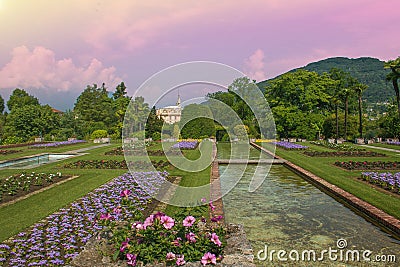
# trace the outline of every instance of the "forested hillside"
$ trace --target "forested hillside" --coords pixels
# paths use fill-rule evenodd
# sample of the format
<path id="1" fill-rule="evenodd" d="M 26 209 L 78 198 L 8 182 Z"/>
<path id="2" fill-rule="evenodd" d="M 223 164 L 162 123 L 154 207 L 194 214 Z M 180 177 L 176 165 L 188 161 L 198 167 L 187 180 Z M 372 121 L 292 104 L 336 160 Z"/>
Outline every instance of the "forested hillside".
<path id="1" fill-rule="evenodd" d="M 300 69 L 304 69 L 310 71 L 314 71 L 320 74 L 328 71 L 333 68 L 338 68 L 349 73 L 360 82 L 368 85 L 368 89 L 363 94 L 363 99 L 370 103 L 384 102 L 391 99 L 395 94 L 390 82 L 386 82 L 386 74 L 390 72 L 383 67 L 384 62 L 376 58 L 364 57 L 353 59 L 342 57 L 337 57 L 333 58 L 330 58 L 309 64 L 304 67 L 292 70 L 290 72 Z M 264 92 L 264 89 L 269 80 L 258 83 L 258 85 Z"/>

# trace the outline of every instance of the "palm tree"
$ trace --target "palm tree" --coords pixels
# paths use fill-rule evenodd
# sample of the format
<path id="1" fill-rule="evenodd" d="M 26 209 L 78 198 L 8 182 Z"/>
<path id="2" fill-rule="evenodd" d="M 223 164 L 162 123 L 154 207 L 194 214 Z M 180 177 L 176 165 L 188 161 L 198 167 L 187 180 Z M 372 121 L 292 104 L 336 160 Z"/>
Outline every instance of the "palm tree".
<path id="1" fill-rule="evenodd" d="M 398 79 L 400 79 L 400 57 L 398 57 L 398 58 L 394 60 L 390 60 L 384 63 L 384 68 L 389 69 L 391 70 L 391 74 L 390 72 L 386 77 L 386 78 L 388 81 L 392 81 L 393 87 L 395 91 L 396 95 L 396 99 L 398 112 L 399 118 L 400 116 L 400 93 L 399 88 Z"/>
<path id="2" fill-rule="evenodd" d="M 357 95 L 358 99 L 358 104 L 359 122 L 359 130 L 360 138 L 364 137 L 363 136 L 363 132 L 362 117 L 362 95 L 364 91 L 368 88 L 368 86 L 364 84 L 359 83 L 355 85 L 353 89 Z"/>
<path id="3" fill-rule="evenodd" d="M 350 88 L 343 88 L 341 92 L 340 93 L 344 101 L 345 107 L 344 125 L 344 139 L 347 140 L 347 134 L 348 116 L 348 109 L 349 99 L 353 92 L 352 91 Z"/>
<path id="4" fill-rule="evenodd" d="M 338 114 L 339 106 L 341 102 L 340 98 L 337 96 L 332 96 L 330 100 L 333 105 L 334 105 L 335 109 L 335 113 L 336 127 L 336 141 L 339 137 L 339 119 Z"/>

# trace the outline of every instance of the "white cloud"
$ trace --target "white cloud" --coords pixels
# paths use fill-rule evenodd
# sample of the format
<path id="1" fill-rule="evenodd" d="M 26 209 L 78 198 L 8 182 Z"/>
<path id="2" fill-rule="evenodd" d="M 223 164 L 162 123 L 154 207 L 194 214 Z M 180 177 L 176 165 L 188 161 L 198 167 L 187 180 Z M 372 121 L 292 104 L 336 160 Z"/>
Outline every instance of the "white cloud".
<path id="1" fill-rule="evenodd" d="M 100 61 L 95 58 L 92 59 L 87 66 L 78 66 L 69 58 L 57 60 L 54 51 L 41 46 L 36 47 L 31 51 L 25 46 L 14 47 L 11 60 L 0 69 L 0 87 L 5 88 L 30 88 L 51 89 L 57 91 L 82 90 L 89 84 L 95 83 L 100 84 L 104 82 L 109 88 L 116 86 L 121 80 L 116 74 L 116 70 L 114 66 L 106 67 Z"/>
<path id="2" fill-rule="evenodd" d="M 264 62 L 264 53 L 261 49 L 257 49 L 251 56 L 244 61 L 244 67 L 243 71 L 248 77 L 257 81 L 262 81 L 266 79 L 267 78 L 265 72 L 264 67 L 265 63 Z"/>

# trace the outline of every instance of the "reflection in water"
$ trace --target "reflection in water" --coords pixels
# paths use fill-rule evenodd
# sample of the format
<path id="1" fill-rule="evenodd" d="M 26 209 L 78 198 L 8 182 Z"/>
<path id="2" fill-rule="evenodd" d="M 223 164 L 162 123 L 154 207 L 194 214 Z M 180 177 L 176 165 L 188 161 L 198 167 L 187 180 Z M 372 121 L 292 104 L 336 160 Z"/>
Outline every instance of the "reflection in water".
<path id="1" fill-rule="evenodd" d="M 269 250 L 278 250 L 283 249 L 289 251 L 293 249 L 299 250 L 312 249 L 319 251 L 330 248 L 336 249 L 336 241 L 341 238 L 346 239 L 348 245 L 346 249 L 369 250 L 373 251 L 373 255 L 380 254 L 395 254 L 400 261 L 400 242 L 381 230 L 335 200 L 304 180 L 299 176 L 283 166 L 276 165 L 272 166 L 269 173 L 262 186 L 252 193 L 248 192 L 248 186 L 256 167 L 250 165 L 245 169 L 243 177 L 232 191 L 223 197 L 226 222 L 231 223 L 240 223 L 244 225 L 249 239 L 252 243 L 255 254 L 267 245 Z M 222 190 L 229 182 L 229 177 L 235 177 L 243 171 L 240 167 L 230 166 L 229 170 L 225 165 L 220 165 L 221 184 Z M 328 261 L 318 264 L 326 266 L 343 266 L 343 262 L 332 263 Z M 365 262 L 359 263 L 349 262 L 345 266 L 365 266 Z M 265 264 L 271 266 L 276 266 L 276 262 L 257 262 L 261 265 Z M 303 265 L 298 262 L 294 265 L 292 261 L 291 266 Z M 302 266 L 311 266 L 309 262 Z M 269 167 L 264 167 L 266 174 Z M 315 261 L 312 265 L 316 265 Z"/>

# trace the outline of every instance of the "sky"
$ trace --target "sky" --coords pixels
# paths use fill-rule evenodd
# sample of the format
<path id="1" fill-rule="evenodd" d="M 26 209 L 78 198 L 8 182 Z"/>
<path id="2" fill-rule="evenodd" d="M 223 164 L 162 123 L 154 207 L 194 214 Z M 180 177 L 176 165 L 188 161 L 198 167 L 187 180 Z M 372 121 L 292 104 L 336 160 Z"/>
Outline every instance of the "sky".
<path id="1" fill-rule="evenodd" d="M 152 75 L 170 66 L 191 61 L 212 61 L 228 65 L 243 72 L 251 78 L 260 81 L 274 77 L 287 71 L 325 58 L 340 56 L 354 58 L 366 56 L 387 60 L 397 58 L 400 54 L 400 36 L 398 29 L 398 12 L 400 8 L 400 1 L 396 0 L 221 0 L 170 0 L 118 0 L 114 1 L 102 0 L 0 0 L 0 94 L 6 101 L 12 89 L 21 88 L 38 97 L 42 104 L 48 104 L 60 110 L 72 109 L 77 96 L 90 84 L 104 84 L 112 92 L 118 83 L 124 81 L 131 96 Z"/>

